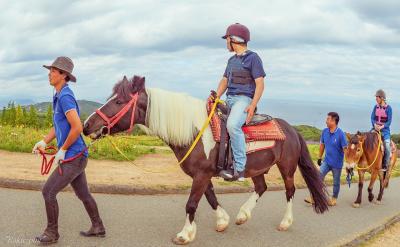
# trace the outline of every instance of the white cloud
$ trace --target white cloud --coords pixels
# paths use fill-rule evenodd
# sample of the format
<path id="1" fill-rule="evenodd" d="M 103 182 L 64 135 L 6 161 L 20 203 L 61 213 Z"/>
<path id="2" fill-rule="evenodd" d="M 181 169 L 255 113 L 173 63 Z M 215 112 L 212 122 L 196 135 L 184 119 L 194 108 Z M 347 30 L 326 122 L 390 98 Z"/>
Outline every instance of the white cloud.
<path id="1" fill-rule="evenodd" d="M 334 102 L 338 101 L 355 102 L 368 99 L 378 87 L 386 88 L 391 99 L 399 99 L 399 88 L 397 81 L 400 76 L 400 35 L 398 29 L 398 15 L 392 9 L 399 9 L 397 1 L 319 1 L 315 0 L 303 1 L 286 0 L 282 1 L 252 1 L 245 4 L 241 1 L 163 1 L 31 1 L 0 1 L 0 104 L 11 99 L 24 97 L 39 101 L 48 99 L 52 91 L 47 82 L 47 71 L 40 66 L 51 62 L 56 56 L 68 55 L 74 60 L 76 67 L 74 72 L 79 79 L 75 89 L 77 97 L 101 101 L 108 96 L 113 84 L 124 75 L 145 75 L 150 86 L 188 92 L 198 97 L 206 97 L 211 89 L 215 89 L 230 54 L 226 53 L 224 41 L 220 39 L 227 25 L 238 21 L 248 25 L 252 32 L 251 48 L 261 54 L 267 73 L 265 98 L 296 99 L 300 98 Z"/>

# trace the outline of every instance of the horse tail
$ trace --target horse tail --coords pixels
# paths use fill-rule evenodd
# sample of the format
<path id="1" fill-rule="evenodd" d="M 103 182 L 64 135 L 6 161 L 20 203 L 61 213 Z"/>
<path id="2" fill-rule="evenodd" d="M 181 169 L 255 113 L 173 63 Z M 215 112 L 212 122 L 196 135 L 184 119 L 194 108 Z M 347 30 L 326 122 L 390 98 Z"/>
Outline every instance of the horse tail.
<path id="1" fill-rule="evenodd" d="M 306 143 L 303 137 L 297 132 L 301 147 L 301 153 L 298 164 L 302 175 L 304 179 L 311 194 L 312 198 L 314 202 L 313 206 L 316 213 L 323 213 L 328 210 L 328 202 L 327 191 L 325 186 L 321 178 L 319 172 L 315 166 L 312 160 Z"/>

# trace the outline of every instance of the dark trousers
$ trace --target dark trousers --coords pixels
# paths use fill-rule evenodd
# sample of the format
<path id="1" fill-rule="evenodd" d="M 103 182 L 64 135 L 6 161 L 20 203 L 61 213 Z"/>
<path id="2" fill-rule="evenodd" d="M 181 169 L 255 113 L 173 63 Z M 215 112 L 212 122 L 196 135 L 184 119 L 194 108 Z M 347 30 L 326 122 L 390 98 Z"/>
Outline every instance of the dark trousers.
<path id="1" fill-rule="evenodd" d="M 98 222 L 102 224 L 98 211 L 96 202 L 90 193 L 87 183 L 85 171 L 88 159 L 84 156 L 81 156 L 76 159 L 68 163 L 60 164 L 63 172 L 62 176 L 59 174 L 58 167 L 54 170 L 46 182 L 42 190 L 42 193 L 45 201 L 48 224 L 46 231 L 47 232 L 58 237 L 58 205 L 56 195 L 70 183 L 76 195 L 83 203 L 91 219 L 93 224 Z"/>
<path id="2" fill-rule="evenodd" d="M 89 191 L 86 178 L 85 169 L 86 168 L 88 159 L 84 156 L 81 156 L 76 159 L 72 161 L 67 163 L 61 164 L 63 175 L 59 175 L 58 167 L 54 170 L 46 182 L 43 188 L 42 192 L 45 202 L 56 202 L 56 195 L 70 183 L 75 193 L 80 200 L 85 201 L 90 200 L 94 200 Z"/>

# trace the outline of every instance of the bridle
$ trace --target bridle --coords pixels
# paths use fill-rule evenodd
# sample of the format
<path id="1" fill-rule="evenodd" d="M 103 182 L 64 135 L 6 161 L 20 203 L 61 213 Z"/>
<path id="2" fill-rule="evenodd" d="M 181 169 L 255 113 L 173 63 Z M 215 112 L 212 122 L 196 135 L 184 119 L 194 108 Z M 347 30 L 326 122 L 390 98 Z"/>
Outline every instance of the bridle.
<path id="1" fill-rule="evenodd" d="M 103 126 L 101 130 L 102 134 L 104 128 L 107 128 L 107 133 L 109 136 L 112 127 L 117 124 L 126 113 L 132 108 L 130 127 L 127 132 L 131 132 L 133 128 L 134 124 L 135 109 L 136 109 L 138 97 L 138 93 L 134 93 L 136 94 L 131 94 L 131 100 L 117 113 L 114 116 L 110 117 L 106 116 L 105 114 L 101 112 L 100 108 L 95 111 L 106 123 L 106 126 Z"/>

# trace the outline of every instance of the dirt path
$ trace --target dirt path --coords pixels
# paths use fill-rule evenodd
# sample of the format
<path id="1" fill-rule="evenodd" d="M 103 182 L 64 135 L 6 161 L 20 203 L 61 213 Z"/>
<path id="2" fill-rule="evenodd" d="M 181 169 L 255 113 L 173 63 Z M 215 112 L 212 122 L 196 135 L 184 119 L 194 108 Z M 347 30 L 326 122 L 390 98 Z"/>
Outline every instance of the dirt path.
<path id="1" fill-rule="evenodd" d="M 148 154 L 139 158 L 134 162 L 136 166 L 129 162 L 125 162 L 106 160 L 89 160 L 88 166 L 86 170 L 88 181 L 92 184 L 121 185 L 139 185 L 149 187 L 155 187 L 160 186 L 164 188 L 170 187 L 177 188 L 189 188 L 191 185 L 191 178 L 184 173 L 177 164 L 177 160 L 173 154 Z M 0 178 L 10 178 L 45 181 L 48 176 L 41 176 L 40 171 L 41 157 L 31 154 L 11 152 L 0 150 Z M 266 177 L 269 185 L 279 185 L 283 183 L 279 172 L 274 166 Z M 216 187 L 230 185 L 252 187 L 251 181 L 243 183 L 234 183 L 226 182 L 221 179 L 214 179 L 214 184 Z M 304 181 L 301 177 L 300 173 L 296 173 L 296 185 L 304 185 Z"/>

